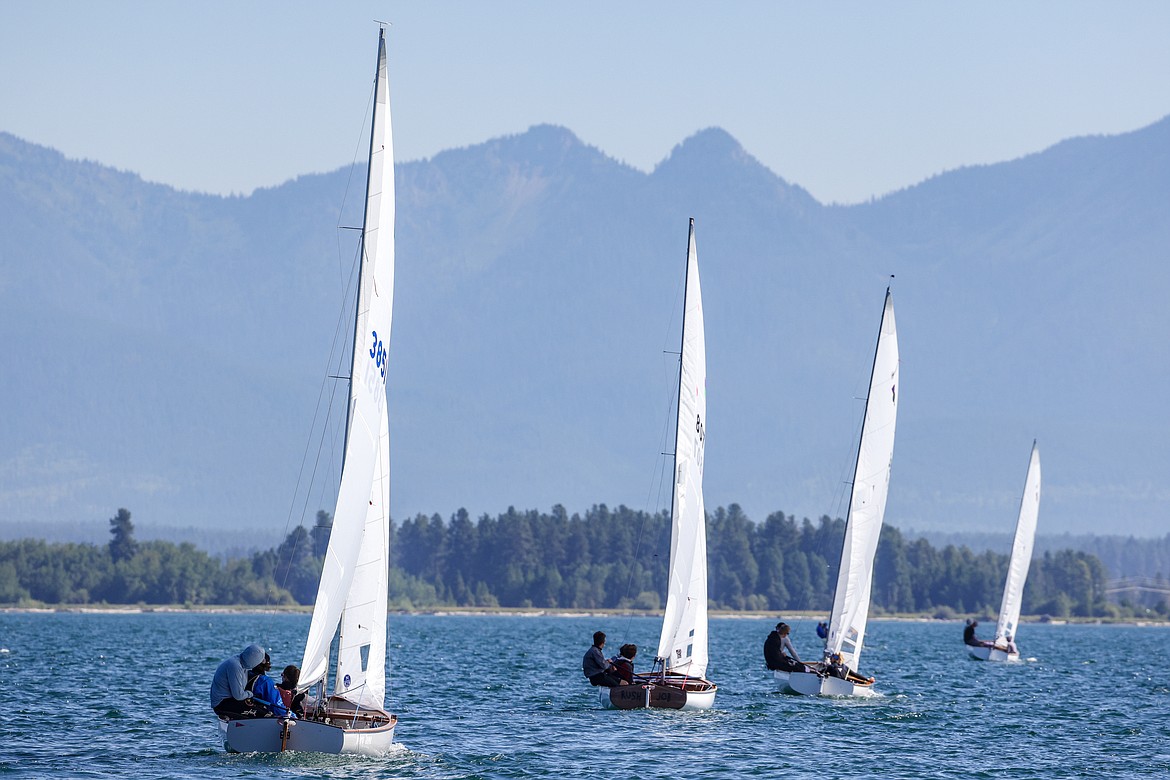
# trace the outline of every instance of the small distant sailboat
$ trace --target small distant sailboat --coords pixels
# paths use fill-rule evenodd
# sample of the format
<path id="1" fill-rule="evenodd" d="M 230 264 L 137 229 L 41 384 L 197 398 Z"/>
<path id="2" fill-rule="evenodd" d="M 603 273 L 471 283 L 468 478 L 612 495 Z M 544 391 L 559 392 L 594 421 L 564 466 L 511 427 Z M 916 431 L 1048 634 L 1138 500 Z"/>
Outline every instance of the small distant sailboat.
<path id="1" fill-rule="evenodd" d="M 385 711 L 385 678 L 389 541 L 389 448 L 386 371 L 392 316 L 394 276 L 394 194 L 393 159 L 385 36 L 380 30 L 364 223 L 362 233 L 360 282 L 357 300 L 344 460 L 333 525 L 303 656 L 300 689 L 309 691 L 305 718 L 285 721 L 274 718 L 242 719 L 218 722 L 226 749 L 235 753 L 296 751 L 382 755 L 392 747 L 397 717 Z M 336 675 L 332 695 L 326 692 L 332 643 L 337 635 Z"/>
<path id="2" fill-rule="evenodd" d="M 857 674 L 867 624 L 874 562 L 885 509 L 892 459 L 898 402 L 899 358 L 896 328 L 891 293 L 887 288 L 860 439 L 838 575 L 823 662 L 808 665 L 814 672 L 776 672 L 777 679 L 786 674 L 789 689 L 804 695 L 850 696 L 873 696 L 872 679 Z M 833 656 L 840 656 L 839 665 L 829 664 Z"/>
<path id="3" fill-rule="evenodd" d="M 1019 654 L 1015 642 L 1022 602 L 1022 595 L 1032 556 L 1040 500 L 1041 470 L 1037 444 L 1034 440 L 1016 527 L 1011 556 L 994 639 L 990 646 L 964 645 L 970 656 L 979 660 L 1000 661 L 1017 661 Z"/>
<path id="4" fill-rule="evenodd" d="M 657 655 L 651 673 L 635 677 L 635 684 L 598 689 L 603 707 L 622 709 L 653 708 L 686 709 L 708 709 L 713 707 L 717 686 L 705 678 L 708 661 L 707 568 L 704 500 L 702 488 L 706 417 L 706 367 L 704 323 L 693 218 L 689 228 L 672 496 L 672 525 L 668 593 Z"/>

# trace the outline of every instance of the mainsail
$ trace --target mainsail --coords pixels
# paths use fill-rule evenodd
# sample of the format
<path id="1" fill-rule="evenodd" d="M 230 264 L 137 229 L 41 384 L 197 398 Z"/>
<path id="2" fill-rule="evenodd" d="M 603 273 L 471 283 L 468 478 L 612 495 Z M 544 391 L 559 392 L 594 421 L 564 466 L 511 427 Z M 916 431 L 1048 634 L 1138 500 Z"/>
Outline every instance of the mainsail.
<path id="1" fill-rule="evenodd" d="M 853 670 L 857 670 L 864 639 L 869 608 L 873 566 L 885 508 L 892 461 L 899 387 L 898 383 L 899 361 L 896 328 L 891 294 L 887 288 L 859 445 L 839 572 L 834 597 L 826 653 L 840 653 L 845 664 Z"/>
<path id="2" fill-rule="evenodd" d="M 672 527 L 668 595 L 657 656 L 664 660 L 666 670 L 694 677 L 704 677 L 708 663 L 707 610 L 707 574 L 704 501 L 702 488 L 706 415 L 706 367 L 704 325 L 693 218 L 690 222 L 683 321 L 672 505 Z"/>
<path id="3" fill-rule="evenodd" d="M 389 532 L 389 443 L 386 386 L 385 382 L 391 329 L 394 276 L 394 199 L 393 156 L 385 34 L 380 37 L 363 230 L 344 462 L 331 535 L 302 662 L 302 686 L 313 685 L 328 673 L 330 645 L 337 630 L 341 626 L 335 693 L 362 707 L 383 708 L 385 693 L 385 658 Z"/>
<path id="4" fill-rule="evenodd" d="M 1041 475 L 1038 447 L 1034 441 L 1020 507 L 1010 561 L 995 636 L 995 645 L 1007 646 L 1007 637 L 1015 637 L 1021 609 L 1023 588 L 1029 571 L 1037 522 L 1040 497 Z"/>

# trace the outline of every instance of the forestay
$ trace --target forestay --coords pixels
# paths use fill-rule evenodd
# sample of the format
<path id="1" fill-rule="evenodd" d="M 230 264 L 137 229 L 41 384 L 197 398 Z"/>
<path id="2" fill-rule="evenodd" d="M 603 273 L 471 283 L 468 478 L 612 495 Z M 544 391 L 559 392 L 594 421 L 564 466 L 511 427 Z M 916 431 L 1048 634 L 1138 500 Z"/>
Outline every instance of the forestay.
<path id="1" fill-rule="evenodd" d="M 367 186 L 367 197 L 361 244 L 361 269 L 357 304 L 344 463 L 333 524 L 302 664 L 302 685 L 314 684 L 328 672 L 330 643 L 341 625 L 335 693 L 363 707 L 383 708 L 385 693 L 385 659 L 388 549 L 389 545 L 389 439 L 385 380 L 391 328 L 394 275 L 394 201 L 393 156 L 385 38 L 380 40 Z"/>
<path id="2" fill-rule="evenodd" d="M 995 645 L 1006 646 L 1008 636 L 1015 637 L 1021 609 L 1023 588 L 1029 571 L 1037 522 L 1040 497 L 1041 475 L 1038 447 L 1034 441 L 1020 507 L 1008 572 L 995 635 Z"/>
<path id="3" fill-rule="evenodd" d="M 854 477 L 838 579 L 836 585 L 826 653 L 839 652 L 848 667 L 857 671 L 869 611 L 873 564 L 885 509 L 893 452 L 898 396 L 899 357 L 894 313 L 891 294 L 887 290 L 871 376 Z"/>
<path id="4" fill-rule="evenodd" d="M 668 594 L 658 652 L 667 670 L 694 677 L 704 677 L 708 662 L 705 512 L 702 488 L 706 421 L 706 366 L 704 324 L 693 219 L 690 223 L 683 322 L 672 506 L 672 527 Z"/>

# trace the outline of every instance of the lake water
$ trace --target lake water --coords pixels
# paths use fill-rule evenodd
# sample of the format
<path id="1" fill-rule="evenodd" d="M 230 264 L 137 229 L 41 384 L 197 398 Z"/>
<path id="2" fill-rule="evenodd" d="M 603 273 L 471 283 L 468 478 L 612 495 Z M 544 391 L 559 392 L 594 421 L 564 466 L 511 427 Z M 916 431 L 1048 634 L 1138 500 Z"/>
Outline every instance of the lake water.
<path id="1" fill-rule="evenodd" d="M 659 625 L 657 619 L 620 617 L 391 616 L 391 709 L 401 717 L 396 737 L 403 750 L 382 759 L 287 754 L 276 756 L 229 755 L 222 751 L 208 704 L 209 679 L 220 660 L 256 640 L 270 649 L 275 670 L 300 661 L 308 615 L 66 614 L 0 614 L 0 777 L 138 778 L 671 778 L 774 777 L 797 778 L 1170 778 L 1170 631 L 1157 627 L 1024 625 L 1019 633 L 1022 655 L 1034 661 L 1009 665 L 965 660 L 959 623 L 871 622 L 862 671 L 876 676 L 880 697 L 864 700 L 812 699 L 780 694 L 760 662 L 762 641 L 776 619 L 712 619 L 710 677 L 721 686 L 713 711 L 602 711 L 579 668 L 594 629 L 607 631 L 609 652 L 625 641 L 639 644 L 639 670 L 652 658 Z M 815 621 L 794 620 L 794 643 L 803 657 L 815 656 Z"/>

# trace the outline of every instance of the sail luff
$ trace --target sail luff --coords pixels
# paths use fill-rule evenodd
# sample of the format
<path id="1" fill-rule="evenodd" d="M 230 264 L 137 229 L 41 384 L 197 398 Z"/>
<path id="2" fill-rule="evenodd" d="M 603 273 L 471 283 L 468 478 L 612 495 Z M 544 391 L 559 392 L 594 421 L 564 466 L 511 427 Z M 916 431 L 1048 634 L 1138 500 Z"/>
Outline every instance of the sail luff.
<path id="1" fill-rule="evenodd" d="M 996 629 L 995 644 L 1005 646 L 1009 637 L 1015 637 L 1022 605 L 1022 592 L 1029 571 L 1038 517 L 1041 483 L 1040 463 L 1037 444 L 1034 440 L 1031 453 L 1014 536 L 1011 556 Z"/>
<path id="2" fill-rule="evenodd" d="M 869 610 L 873 565 L 885 509 L 892 458 L 896 422 L 899 361 L 896 328 L 891 293 L 887 289 L 875 352 L 856 462 L 839 572 L 835 590 L 826 653 L 840 653 L 847 666 L 857 670 L 863 644 Z"/>
<path id="3" fill-rule="evenodd" d="M 705 676 L 708 660 L 707 621 L 707 583 L 705 513 L 702 486 L 705 444 L 706 408 L 706 367 L 704 323 L 693 218 L 689 228 L 683 316 L 672 494 L 672 528 L 668 592 L 657 656 L 664 660 L 664 669 L 697 677 Z"/>
<path id="4" fill-rule="evenodd" d="M 336 509 L 302 664 L 302 685 L 315 684 L 327 673 L 330 644 L 342 620 L 342 612 L 355 604 L 371 604 L 370 584 L 379 578 L 360 577 L 358 594 L 352 592 L 357 570 L 379 556 L 385 565 L 386 554 L 376 532 L 368 531 L 373 516 L 381 524 L 388 524 L 388 431 L 385 378 L 390 337 L 394 273 L 393 225 L 394 221 L 393 155 L 385 38 L 383 30 L 380 37 L 368 167 L 366 204 L 361 243 L 360 278 L 357 298 L 345 453 Z M 339 673 L 338 690 L 348 689 Z M 371 661 L 372 643 L 365 652 L 367 663 Z M 384 666 L 384 627 L 382 656 L 375 662 Z M 384 626 L 385 598 L 380 605 Z"/>

